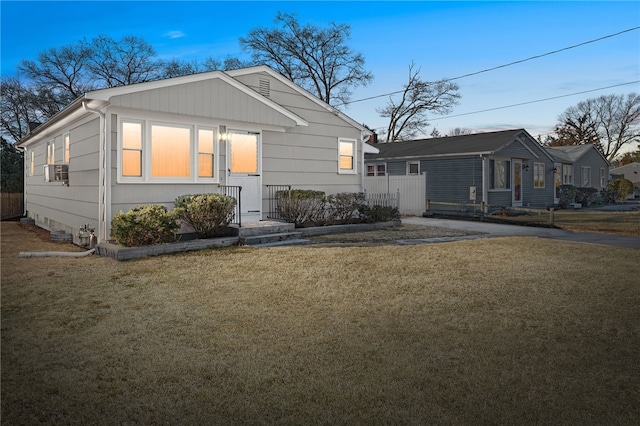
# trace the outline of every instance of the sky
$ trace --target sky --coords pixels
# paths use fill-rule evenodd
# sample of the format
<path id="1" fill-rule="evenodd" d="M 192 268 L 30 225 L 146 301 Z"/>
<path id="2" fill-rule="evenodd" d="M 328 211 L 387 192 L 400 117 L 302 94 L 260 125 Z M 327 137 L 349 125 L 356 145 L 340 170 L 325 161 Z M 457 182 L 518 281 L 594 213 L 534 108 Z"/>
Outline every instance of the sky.
<path id="1" fill-rule="evenodd" d="M 429 81 L 472 75 L 456 79 L 462 99 L 447 116 L 428 115 L 431 125 L 425 136 L 435 127 L 442 135 L 459 128 L 476 132 L 523 128 L 535 137 L 551 133 L 560 114 L 580 101 L 604 95 L 640 92 L 640 1 L 491 1 L 392 1 L 236 1 L 232 2 L 214 1 L 126 1 L 1 1 L 0 5 L 1 29 L 1 73 L 3 78 L 17 75 L 17 66 L 21 60 L 36 60 L 39 52 L 105 34 L 117 39 L 127 35 L 143 37 L 163 59 L 202 60 L 207 57 L 249 59 L 248 52 L 243 52 L 238 39 L 254 28 L 274 26 L 274 18 L 279 11 L 296 14 L 298 21 L 323 27 L 332 22 L 349 24 L 351 30 L 350 47 L 364 56 L 366 67 L 375 77 L 369 86 L 354 89 L 351 104 L 340 108 L 353 119 L 379 131 L 388 124 L 376 111 L 385 106 L 391 93 L 401 90 L 406 83 L 411 62 L 420 70 L 420 78 Z"/>

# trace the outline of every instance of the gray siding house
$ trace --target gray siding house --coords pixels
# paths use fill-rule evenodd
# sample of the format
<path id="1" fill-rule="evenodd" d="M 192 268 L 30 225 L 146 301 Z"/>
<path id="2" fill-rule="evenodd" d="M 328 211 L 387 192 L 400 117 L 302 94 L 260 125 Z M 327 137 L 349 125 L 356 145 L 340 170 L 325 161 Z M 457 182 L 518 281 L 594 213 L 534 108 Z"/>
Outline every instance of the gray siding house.
<path id="1" fill-rule="evenodd" d="M 551 155 L 554 160 L 554 166 L 555 174 L 554 179 L 556 191 L 555 195 L 556 199 L 556 204 L 559 200 L 559 191 L 560 185 L 572 185 L 576 187 L 589 187 L 597 189 L 598 191 L 607 188 L 609 180 L 609 164 L 605 157 L 599 152 L 595 146 L 591 144 L 579 145 L 552 147 L 545 147 L 545 150 Z"/>
<path id="2" fill-rule="evenodd" d="M 640 162 L 634 162 L 629 164 L 622 166 L 610 169 L 610 173 L 612 177 L 621 177 L 628 180 L 632 182 L 634 186 L 634 197 L 640 197 Z"/>
<path id="3" fill-rule="evenodd" d="M 162 204 L 170 208 L 178 195 L 201 193 L 221 193 L 224 186 L 241 186 L 242 223 L 258 221 L 266 218 L 268 202 L 267 186 L 285 185 L 334 193 L 363 191 L 364 152 L 377 150 L 362 142 L 371 132 L 266 66 L 225 72 L 218 71 L 88 92 L 33 131 L 18 144 L 25 150 L 25 213 L 44 229 L 65 231 L 75 235 L 85 223 L 95 228 L 99 243 L 110 238 L 110 221 L 118 211 L 149 203 Z"/>
<path id="4" fill-rule="evenodd" d="M 506 207 L 546 207 L 554 205 L 554 160 L 524 128 L 502 131 L 390 143 L 374 144 L 380 153 L 365 154 L 366 176 L 424 175 L 427 183 L 425 198 L 435 202 L 452 203 L 484 202 L 487 209 Z"/>

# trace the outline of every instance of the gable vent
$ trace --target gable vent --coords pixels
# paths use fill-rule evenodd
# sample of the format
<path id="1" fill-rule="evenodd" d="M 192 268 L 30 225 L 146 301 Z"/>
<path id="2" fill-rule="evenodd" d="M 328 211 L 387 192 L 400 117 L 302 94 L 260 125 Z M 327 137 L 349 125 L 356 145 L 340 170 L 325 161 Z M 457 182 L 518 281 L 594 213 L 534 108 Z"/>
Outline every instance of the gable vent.
<path id="1" fill-rule="evenodd" d="M 270 97 L 270 81 L 267 79 L 259 79 L 259 85 L 258 92 L 262 95 L 268 98 Z"/>

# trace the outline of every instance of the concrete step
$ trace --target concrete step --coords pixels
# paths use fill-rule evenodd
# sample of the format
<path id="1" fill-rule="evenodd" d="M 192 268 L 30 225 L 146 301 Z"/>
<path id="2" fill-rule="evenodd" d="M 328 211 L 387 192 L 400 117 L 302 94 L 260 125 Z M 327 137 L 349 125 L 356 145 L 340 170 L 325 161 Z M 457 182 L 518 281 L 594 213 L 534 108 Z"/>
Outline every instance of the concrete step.
<path id="1" fill-rule="evenodd" d="M 241 243 L 252 246 L 286 241 L 299 240 L 302 234 L 301 232 L 282 232 L 280 233 L 267 234 L 259 235 L 254 235 L 240 238 Z"/>
<path id="2" fill-rule="evenodd" d="M 236 235 L 242 239 L 250 237 L 268 234 L 274 234 L 294 232 L 295 230 L 295 224 L 282 222 L 270 221 L 261 221 L 259 222 L 252 222 L 244 224 L 239 228 L 235 228 L 234 233 L 237 232 Z"/>

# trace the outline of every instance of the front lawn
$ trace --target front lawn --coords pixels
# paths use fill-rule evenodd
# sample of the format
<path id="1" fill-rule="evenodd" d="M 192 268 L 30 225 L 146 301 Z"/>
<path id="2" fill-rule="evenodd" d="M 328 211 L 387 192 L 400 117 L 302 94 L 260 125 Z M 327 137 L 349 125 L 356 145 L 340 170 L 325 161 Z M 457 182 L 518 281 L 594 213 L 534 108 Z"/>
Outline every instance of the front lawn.
<path id="1" fill-rule="evenodd" d="M 640 416 L 640 348 L 640 299 L 637 250 L 534 238 L 496 238 L 414 246 L 229 248 L 121 262 L 108 258 L 19 258 L 19 251 L 76 250 L 39 240 L 35 235 L 13 223 L 1 223 L 2 342 L 1 351 L 2 424 L 226 424 L 636 424 Z"/>

